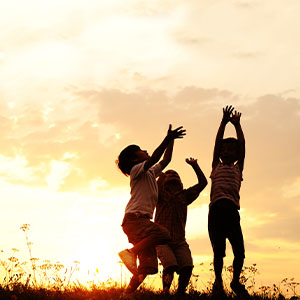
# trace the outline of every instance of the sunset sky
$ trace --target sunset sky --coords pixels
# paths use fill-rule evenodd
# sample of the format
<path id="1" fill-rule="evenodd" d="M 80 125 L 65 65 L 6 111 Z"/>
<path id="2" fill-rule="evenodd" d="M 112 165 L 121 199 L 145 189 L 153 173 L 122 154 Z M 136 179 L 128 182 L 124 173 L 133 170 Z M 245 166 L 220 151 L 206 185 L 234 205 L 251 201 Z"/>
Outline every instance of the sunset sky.
<path id="1" fill-rule="evenodd" d="M 278 283 L 285 277 L 300 279 L 300 138 L 300 31 L 299 20 L 300 2 L 296 0 L 216 0 L 212 1 L 190 0 L 143 1 L 139 0 L 30 0 L 24 1 L 13 0 L 2 3 L 0 14 L 0 162 L 1 226 L 0 231 L 2 258 L 9 257 L 12 248 L 20 249 L 18 256 L 26 260 L 28 256 L 24 234 L 19 228 L 24 223 L 30 224 L 29 236 L 34 257 L 64 262 L 80 261 L 82 269 L 96 268 L 111 276 L 119 276 L 118 251 L 130 246 L 120 226 L 129 195 L 129 180 L 116 168 L 115 161 L 120 151 L 129 144 L 136 143 L 151 154 L 165 136 L 169 125 L 186 127 L 187 137 L 175 142 L 174 155 L 170 167 L 178 171 L 186 188 L 197 182 L 191 167 L 184 162 L 186 157 L 195 157 L 208 179 L 209 184 L 188 210 L 187 236 L 195 262 L 195 273 L 201 275 L 200 262 L 212 262 L 212 252 L 207 231 L 207 215 L 209 203 L 211 162 L 215 136 L 222 116 L 222 107 L 232 103 L 242 114 L 241 123 L 246 137 L 246 154 L 244 176 L 241 191 L 241 216 L 246 248 L 246 266 L 256 263 L 260 272 L 258 284 Z M 229 246 L 225 263 L 231 265 L 232 255 Z M 235 135 L 233 127 L 229 124 L 225 135 Z"/>

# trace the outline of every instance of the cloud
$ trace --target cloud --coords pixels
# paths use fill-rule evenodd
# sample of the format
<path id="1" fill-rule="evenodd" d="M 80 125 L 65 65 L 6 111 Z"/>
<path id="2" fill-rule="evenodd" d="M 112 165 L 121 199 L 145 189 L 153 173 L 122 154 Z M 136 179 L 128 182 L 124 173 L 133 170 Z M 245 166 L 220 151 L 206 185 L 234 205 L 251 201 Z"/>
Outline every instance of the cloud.
<path id="1" fill-rule="evenodd" d="M 256 95 L 268 91 L 279 92 L 285 88 L 297 88 L 297 60 L 298 46 L 294 37 L 298 35 L 298 28 L 293 25 L 297 22 L 298 3 L 283 6 L 278 0 L 271 4 L 262 4 L 256 1 L 217 1 L 211 2 L 188 1 L 167 1 L 163 4 L 156 1 L 149 3 L 137 1 L 103 1 L 99 2 L 91 0 L 86 2 L 78 1 L 70 7 L 66 1 L 46 1 L 41 5 L 35 1 L 30 1 L 25 5 L 15 5 L 16 1 L 4 5 L 0 26 L 7 29 L 0 34 L 0 39 L 5 46 L 1 50 L 1 80 L 6 82 L 1 91 L 7 100 L 13 102 L 36 98 L 38 102 L 60 98 L 66 86 L 74 84 L 92 88 L 99 86 L 131 91 L 138 87 L 166 88 L 170 92 L 188 85 L 214 86 L 239 92 Z M 19 21 L 12 23 L 12 18 Z M 139 80 L 135 74 L 140 74 Z"/>
<path id="2" fill-rule="evenodd" d="M 293 207 L 287 207 L 284 212 L 279 212 L 271 218 L 264 218 L 262 223 L 253 228 L 248 228 L 247 230 L 252 238 L 255 237 L 255 239 L 262 239 L 279 240 L 297 243 L 300 243 L 300 237 L 299 230 L 300 222 L 298 217 L 300 210 L 298 201 L 297 200 L 290 202 Z M 257 217 L 261 218 L 262 216 Z"/>
<path id="3" fill-rule="evenodd" d="M 253 51 L 252 52 L 250 51 L 241 50 L 237 52 L 233 54 L 233 56 L 239 59 L 256 59 L 262 57 L 260 56 L 264 56 L 264 54 L 256 51 L 257 52 Z"/>
<path id="4" fill-rule="evenodd" d="M 269 192 L 276 198 L 282 197 L 282 192 L 279 187 L 294 181 L 297 171 L 293 166 L 299 164 L 299 158 L 297 154 L 300 144 L 299 140 L 295 138 L 300 127 L 300 103 L 298 99 L 284 98 L 280 96 L 269 95 L 260 98 L 257 102 L 247 108 L 246 106 L 244 115 L 248 117 L 247 124 L 247 134 L 248 138 L 247 149 L 247 155 L 246 159 L 251 163 L 249 170 L 250 170 L 249 176 L 253 179 L 252 182 L 257 185 L 257 191 L 263 188 L 271 190 Z M 257 176 L 262 180 L 254 180 Z M 273 195 L 274 191 L 277 195 Z"/>
<path id="5" fill-rule="evenodd" d="M 258 1 L 254 1 L 242 0 L 238 0 L 240 1 L 236 1 L 235 0 L 234 5 L 237 7 L 241 9 L 249 9 L 254 8 L 258 6 L 260 2 Z"/>
<path id="6" fill-rule="evenodd" d="M 208 234 L 207 235 L 201 238 L 193 239 L 187 239 L 187 241 L 190 247 L 193 254 L 193 255 L 198 256 L 196 255 L 206 256 L 210 255 L 213 256 L 212 246 L 211 245 Z"/>
<path id="7" fill-rule="evenodd" d="M 16 157 L 7 157 L 3 155 L 0 155 L 0 162 L 1 168 L 0 175 L 1 177 L 5 177 L 8 181 L 16 183 L 23 183 L 27 184 L 33 182 L 40 182 L 40 180 L 38 176 L 38 173 L 36 169 L 28 166 L 28 162 L 26 158 L 22 156 L 17 155 Z"/>
<path id="8" fill-rule="evenodd" d="M 206 204 L 202 204 L 202 205 L 198 202 L 202 201 L 201 196 L 193 203 L 198 207 L 194 208 L 189 207 L 188 211 L 188 215 L 186 227 L 186 235 L 188 240 L 193 239 L 202 238 L 203 236 L 207 236 L 207 232 L 208 212 L 208 205 Z M 194 225 L 197 224 L 197 226 Z"/>
<path id="9" fill-rule="evenodd" d="M 290 184 L 287 185 L 282 187 L 282 193 L 284 197 L 290 199 L 290 198 L 294 198 L 297 199 L 297 198 L 300 194 L 300 179 L 298 176 L 295 181 Z M 300 206 L 300 203 L 299 204 Z"/>
<path id="10" fill-rule="evenodd" d="M 57 161 L 53 160 L 50 164 L 51 170 L 50 169 L 50 174 L 46 177 L 46 181 L 48 185 L 51 189 L 58 190 L 60 186 L 64 184 L 64 179 L 70 174 L 71 168 L 70 163 L 63 162 L 61 161 Z"/>
<path id="11" fill-rule="evenodd" d="M 126 10 L 134 15 L 143 16 L 155 16 L 168 15 L 173 12 L 172 11 L 177 9 L 180 4 L 181 0 L 174 1 L 170 0 L 162 2 L 160 1 L 150 1 L 152 2 L 133 0 L 135 1 L 131 1 L 131 5 L 129 7 L 127 1 L 124 2 L 125 6 L 126 6 Z"/>

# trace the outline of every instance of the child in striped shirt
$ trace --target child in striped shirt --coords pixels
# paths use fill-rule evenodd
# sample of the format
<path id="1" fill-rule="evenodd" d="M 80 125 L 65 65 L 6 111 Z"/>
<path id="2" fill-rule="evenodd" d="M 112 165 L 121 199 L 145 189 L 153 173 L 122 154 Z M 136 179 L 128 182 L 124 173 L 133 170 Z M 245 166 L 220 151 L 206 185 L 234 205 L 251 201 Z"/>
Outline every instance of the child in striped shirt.
<path id="1" fill-rule="evenodd" d="M 223 116 L 216 138 L 213 157 L 211 179 L 212 180 L 208 221 L 208 231 L 214 254 L 214 264 L 215 280 L 212 291 L 214 295 L 225 295 L 222 278 L 223 257 L 225 257 L 226 243 L 226 237 L 231 244 L 234 256 L 233 265 L 233 279 L 230 285 L 232 290 L 238 295 L 248 295 L 245 286 L 240 283 L 240 274 L 243 266 L 245 255 L 243 236 L 240 224 L 240 216 L 238 211 L 240 208 L 240 200 L 239 191 L 241 185 L 245 154 L 245 141 L 240 122 L 241 113 L 234 111 L 234 107 L 230 106 L 226 106 L 223 110 Z M 230 121 L 235 128 L 237 137 L 224 138 L 225 127 Z"/>

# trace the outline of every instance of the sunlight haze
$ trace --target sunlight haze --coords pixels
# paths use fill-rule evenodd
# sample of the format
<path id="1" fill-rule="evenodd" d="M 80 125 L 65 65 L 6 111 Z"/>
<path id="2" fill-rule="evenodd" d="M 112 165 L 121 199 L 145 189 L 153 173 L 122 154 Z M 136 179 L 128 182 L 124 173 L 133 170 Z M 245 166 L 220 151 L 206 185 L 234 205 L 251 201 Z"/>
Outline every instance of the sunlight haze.
<path id="1" fill-rule="evenodd" d="M 186 231 L 195 264 L 194 273 L 201 275 L 201 262 L 211 263 L 213 256 L 207 230 L 207 218 L 210 189 L 210 175 L 214 142 L 224 106 L 231 104 L 242 113 L 241 121 L 246 141 L 246 152 L 244 178 L 241 189 L 241 222 L 245 239 L 246 255 L 245 266 L 257 264 L 259 284 L 279 283 L 285 277 L 300 279 L 300 200 L 300 138 L 300 49 L 299 2 L 295 0 L 256 1 L 252 0 L 182 1 L 147 1 L 129 0 L 107 1 L 29 0 L 25 2 L 13 0 L 2 4 L 0 23 L 2 30 L 0 34 L 0 137 L 1 141 L 0 162 L 0 190 L 2 201 L 1 218 L 4 225 L 0 228 L 2 259 L 10 256 L 12 247 L 19 249 L 18 256 L 24 260 L 29 260 L 25 237 L 20 228 L 23 224 L 30 224 L 29 236 L 34 257 L 67 263 L 80 262 L 79 278 L 86 278 L 98 268 L 102 280 L 109 278 L 120 279 L 119 251 L 130 246 L 120 226 L 130 194 L 129 181 L 117 168 L 115 162 L 120 151 L 129 144 L 137 144 L 151 154 L 166 135 L 170 123 L 175 127 L 183 125 L 188 134 L 181 140 L 176 140 L 170 168 L 177 170 L 186 188 L 198 182 L 194 172 L 185 162 L 185 157 L 196 157 L 209 183 L 199 197 L 189 208 Z M 229 245 L 225 265 L 232 264 L 232 253 Z M 229 124 L 224 135 L 235 135 L 233 127 Z"/>

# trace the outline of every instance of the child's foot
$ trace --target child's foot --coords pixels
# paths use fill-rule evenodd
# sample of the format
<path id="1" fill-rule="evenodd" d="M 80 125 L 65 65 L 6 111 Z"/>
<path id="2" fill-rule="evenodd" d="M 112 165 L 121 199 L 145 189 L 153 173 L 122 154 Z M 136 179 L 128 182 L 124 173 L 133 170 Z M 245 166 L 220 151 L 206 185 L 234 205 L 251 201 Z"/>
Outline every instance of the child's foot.
<path id="1" fill-rule="evenodd" d="M 219 281 L 215 281 L 213 285 L 212 292 L 212 296 L 218 298 L 226 298 L 226 294 L 224 290 L 223 284 L 222 280 L 221 282 Z"/>
<path id="2" fill-rule="evenodd" d="M 136 255 L 128 249 L 126 249 L 118 253 L 119 256 L 125 265 L 132 274 L 137 275 L 138 273 L 136 261 L 137 259 Z"/>
<path id="3" fill-rule="evenodd" d="M 162 294 L 165 295 L 170 295 L 170 291 L 168 287 L 164 287 L 162 291 Z"/>
<path id="4" fill-rule="evenodd" d="M 232 281 L 230 284 L 230 286 L 233 292 L 238 296 L 249 296 L 249 294 L 245 287 L 246 286 L 240 283 L 241 282 L 236 282 Z"/>

